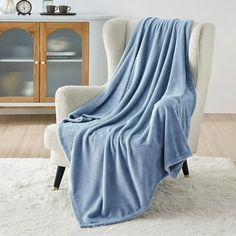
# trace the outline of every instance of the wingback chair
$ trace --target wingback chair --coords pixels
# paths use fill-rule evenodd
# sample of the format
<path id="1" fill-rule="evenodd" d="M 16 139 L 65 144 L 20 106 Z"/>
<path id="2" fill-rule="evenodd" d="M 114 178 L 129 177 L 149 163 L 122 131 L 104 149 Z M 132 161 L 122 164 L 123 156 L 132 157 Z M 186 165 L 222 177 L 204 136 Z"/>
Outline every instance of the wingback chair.
<path id="1" fill-rule="evenodd" d="M 196 153 L 198 144 L 199 135 L 207 93 L 211 70 L 213 50 L 214 40 L 214 25 L 209 23 L 194 23 L 191 30 L 189 45 L 189 62 L 191 70 L 196 87 L 197 100 L 195 110 L 191 122 L 189 138 L 188 140 L 192 153 Z M 55 96 L 56 116 L 56 124 L 51 124 L 45 129 L 44 138 L 45 146 L 50 149 L 52 161 L 57 165 L 57 170 L 53 188 L 58 189 L 64 172 L 65 168 L 71 166 L 64 155 L 58 140 L 57 131 L 57 124 L 67 117 L 70 112 L 71 112 L 81 105 L 86 103 L 100 93 L 104 89 L 106 85 L 100 86 L 65 86 L 58 89 Z M 134 20 L 113 19 L 106 22 L 103 29 L 103 38 L 107 56 L 108 68 L 108 79 L 111 79 L 114 71 L 120 59 L 131 34 L 138 21 Z M 185 162 L 183 166 L 184 174 L 188 176 L 188 170 Z"/>

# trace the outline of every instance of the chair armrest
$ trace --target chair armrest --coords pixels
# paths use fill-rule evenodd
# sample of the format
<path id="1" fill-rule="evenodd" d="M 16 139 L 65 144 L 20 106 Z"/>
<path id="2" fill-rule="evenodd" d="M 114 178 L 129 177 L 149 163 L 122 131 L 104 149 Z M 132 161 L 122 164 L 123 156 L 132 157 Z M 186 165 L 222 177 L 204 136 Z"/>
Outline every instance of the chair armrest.
<path id="1" fill-rule="evenodd" d="M 80 106 L 86 103 L 92 99 L 100 93 L 105 89 L 105 85 L 101 86 L 64 86 L 59 88 L 56 92 L 55 99 L 56 113 L 56 117 L 57 123 L 61 122 L 63 119 L 67 118 L 69 113 L 70 113 Z"/>

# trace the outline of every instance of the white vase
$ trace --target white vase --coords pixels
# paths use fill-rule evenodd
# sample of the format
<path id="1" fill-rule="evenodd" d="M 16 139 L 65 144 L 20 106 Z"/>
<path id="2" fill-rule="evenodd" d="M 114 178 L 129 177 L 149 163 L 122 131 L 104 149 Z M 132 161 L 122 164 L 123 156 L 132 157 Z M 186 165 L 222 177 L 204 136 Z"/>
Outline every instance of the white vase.
<path id="1" fill-rule="evenodd" d="M 2 0 L 0 4 L 0 11 L 3 13 L 8 13 L 6 14 L 14 13 L 15 11 L 15 5 L 14 0 Z"/>

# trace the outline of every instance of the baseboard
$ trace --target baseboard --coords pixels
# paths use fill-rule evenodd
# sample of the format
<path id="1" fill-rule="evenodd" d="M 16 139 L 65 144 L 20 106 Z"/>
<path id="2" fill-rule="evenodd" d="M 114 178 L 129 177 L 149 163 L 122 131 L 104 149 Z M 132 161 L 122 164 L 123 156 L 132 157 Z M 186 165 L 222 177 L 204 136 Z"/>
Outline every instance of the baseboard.
<path id="1" fill-rule="evenodd" d="M 35 114 L 55 114 L 55 108 L 53 107 L 48 107 L 44 108 L 40 107 L 28 108 L 17 107 L 15 108 L 0 108 L 0 115 L 18 115 Z"/>

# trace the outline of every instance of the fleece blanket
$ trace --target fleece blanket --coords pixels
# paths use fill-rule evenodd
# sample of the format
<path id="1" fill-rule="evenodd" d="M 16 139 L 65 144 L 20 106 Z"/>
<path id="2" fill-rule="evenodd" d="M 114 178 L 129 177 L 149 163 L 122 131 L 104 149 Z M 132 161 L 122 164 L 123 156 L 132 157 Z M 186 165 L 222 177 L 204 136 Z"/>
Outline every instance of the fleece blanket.
<path id="1" fill-rule="evenodd" d="M 71 169 L 69 194 L 74 215 L 81 227 L 89 227 L 110 224 L 127 220 L 141 213 L 149 206 L 153 193 L 162 179 L 169 175 L 175 177 L 181 169 L 183 163 L 191 154 L 187 141 L 191 117 L 195 104 L 195 90 L 188 62 L 188 46 L 191 24 L 190 20 L 165 20 L 154 18 L 146 18 L 139 22 L 125 50 L 111 81 L 103 92 L 86 104 L 80 107 L 69 115 L 59 126 L 59 138 L 64 151 L 70 162 Z"/>

